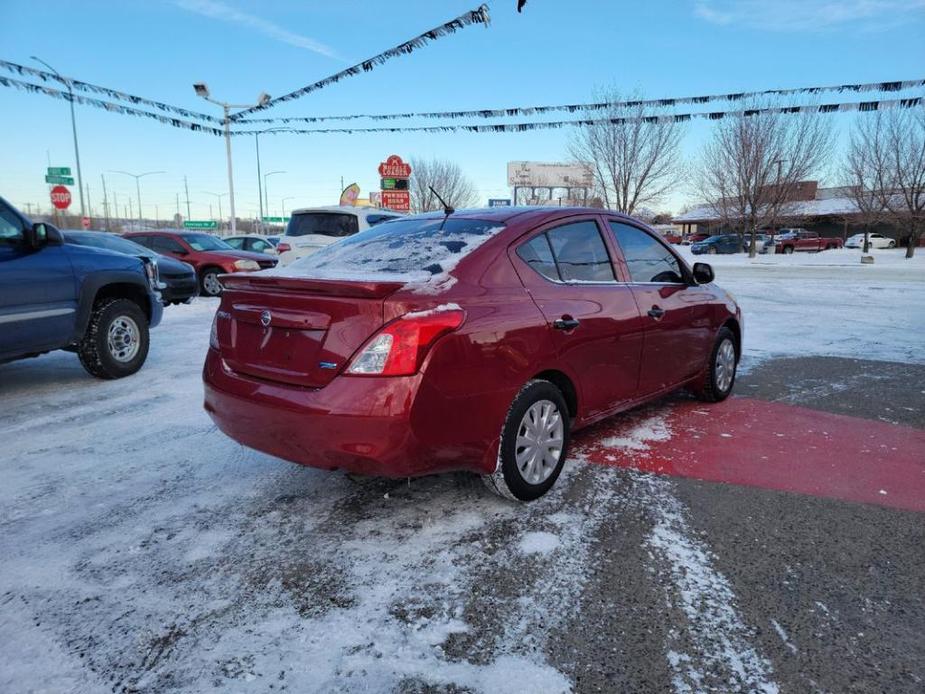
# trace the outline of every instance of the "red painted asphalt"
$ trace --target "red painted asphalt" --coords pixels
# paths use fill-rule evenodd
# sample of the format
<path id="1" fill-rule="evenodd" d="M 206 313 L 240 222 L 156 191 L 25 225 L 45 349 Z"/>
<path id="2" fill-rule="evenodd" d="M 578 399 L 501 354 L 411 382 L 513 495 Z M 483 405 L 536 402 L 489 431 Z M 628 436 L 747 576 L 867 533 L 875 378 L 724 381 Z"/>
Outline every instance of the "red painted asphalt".
<path id="1" fill-rule="evenodd" d="M 575 435 L 575 453 L 583 454 L 592 462 L 675 476 L 771 489 L 925 512 L 925 431 L 918 429 L 754 399 L 732 398 L 715 405 L 683 401 L 634 412 Z"/>

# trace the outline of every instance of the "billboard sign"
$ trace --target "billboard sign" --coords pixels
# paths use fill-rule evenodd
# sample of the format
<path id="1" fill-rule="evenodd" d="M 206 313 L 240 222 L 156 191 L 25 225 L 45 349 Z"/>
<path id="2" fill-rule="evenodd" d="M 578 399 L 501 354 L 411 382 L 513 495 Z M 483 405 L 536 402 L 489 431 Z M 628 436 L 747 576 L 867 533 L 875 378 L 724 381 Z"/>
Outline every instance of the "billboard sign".
<path id="1" fill-rule="evenodd" d="M 381 191 L 381 206 L 395 211 L 410 212 L 410 193 L 407 191 Z"/>
<path id="2" fill-rule="evenodd" d="M 378 170 L 380 176 L 384 178 L 409 178 L 411 174 L 411 169 L 410 165 L 406 163 L 397 155 L 390 155 L 386 160 L 379 165 Z"/>
<path id="3" fill-rule="evenodd" d="M 580 188 L 589 188 L 593 186 L 593 174 L 590 165 L 579 163 L 557 163 L 522 161 L 514 161 L 507 164 L 508 185 L 515 187 Z"/>

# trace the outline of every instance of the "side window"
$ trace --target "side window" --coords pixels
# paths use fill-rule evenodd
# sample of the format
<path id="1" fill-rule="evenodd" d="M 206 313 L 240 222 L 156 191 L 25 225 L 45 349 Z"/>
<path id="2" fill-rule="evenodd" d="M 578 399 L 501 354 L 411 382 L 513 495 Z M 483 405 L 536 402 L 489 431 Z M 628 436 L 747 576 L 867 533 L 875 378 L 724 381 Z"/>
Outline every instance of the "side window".
<path id="1" fill-rule="evenodd" d="M 23 233 L 22 224 L 17 215 L 16 215 L 4 205 L 0 205 L 0 247 L 10 247 L 20 245 L 23 241 Z"/>
<path id="2" fill-rule="evenodd" d="M 623 254 L 633 282 L 642 283 L 684 283 L 683 274 L 678 260 L 664 245 L 647 233 L 633 226 L 611 221 L 610 225 Z"/>
<path id="3" fill-rule="evenodd" d="M 132 236 L 128 239 L 143 246 L 149 249 L 154 250 L 154 237 L 148 236 Z"/>
<path id="4" fill-rule="evenodd" d="M 546 234 L 541 234 L 520 245 L 516 251 L 519 257 L 539 274 L 556 282 L 560 279 Z"/>
<path id="5" fill-rule="evenodd" d="M 260 253 L 266 253 L 272 246 L 267 242 L 261 239 L 250 239 L 250 245 L 249 250 Z"/>
<path id="6" fill-rule="evenodd" d="M 174 239 L 164 236 L 155 237 L 154 246 L 154 250 L 160 253 L 184 253 L 185 250 L 181 244 Z"/>
<path id="7" fill-rule="evenodd" d="M 559 226 L 546 232 L 562 281 L 590 281 L 603 282 L 615 280 L 612 264 L 603 240 L 594 221 L 589 220 Z"/>
<path id="8" fill-rule="evenodd" d="M 230 239 L 225 239 L 225 242 L 230 246 L 236 249 L 242 249 L 243 244 L 245 239 L 237 238 L 232 238 Z"/>

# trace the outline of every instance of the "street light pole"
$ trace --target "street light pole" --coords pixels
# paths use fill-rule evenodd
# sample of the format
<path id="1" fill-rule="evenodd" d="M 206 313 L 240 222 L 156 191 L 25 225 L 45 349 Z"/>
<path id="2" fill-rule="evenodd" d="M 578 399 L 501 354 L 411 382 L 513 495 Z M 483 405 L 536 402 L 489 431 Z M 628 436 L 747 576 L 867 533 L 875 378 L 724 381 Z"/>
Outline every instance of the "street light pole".
<path id="1" fill-rule="evenodd" d="M 227 193 L 216 193 L 208 191 L 202 191 L 206 194 L 212 195 L 217 198 L 218 202 L 219 218 L 219 231 L 221 231 L 222 225 L 222 221 L 223 217 L 222 212 L 221 198 L 229 194 Z"/>
<path id="2" fill-rule="evenodd" d="M 167 173 L 163 171 L 154 171 L 137 174 L 124 171 L 119 170 L 110 172 L 129 176 L 135 178 L 136 184 L 136 196 L 138 208 L 138 216 L 139 230 L 141 230 L 142 218 L 142 211 L 140 193 L 140 178 L 150 175 Z"/>
<path id="3" fill-rule="evenodd" d="M 269 210 L 264 210 L 264 197 L 259 144 L 259 135 L 264 133 L 281 132 L 288 132 L 292 128 L 272 128 L 266 130 L 254 132 L 255 138 L 256 159 L 258 179 L 258 196 L 260 212 L 260 227 L 263 227 L 263 218 L 264 214 L 270 217 Z"/>
<path id="4" fill-rule="evenodd" d="M 197 95 L 206 100 L 223 108 L 223 124 L 225 140 L 229 188 L 228 192 L 231 224 L 231 233 L 236 235 L 236 224 L 234 192 L 230 123 L 231 119 L 231 109 L 245 109 L 252 108 L 255 104 L 236 105 L 211 99 L 208 87 L 205 83 L 194 83 L 193 87 Z M 262 106 L 270 101 L 270 96 L 263 92 L 259 97 L 256 105 Z"/>
<path id="5" fill-rule="evenodd" d="M 266 210 L 269 216 L 270 209 L 269 200 L 268 190 L 268 186 L 267 177 L 277 174 L 283 174 L 287 171 L 276 170 L 268 173 L 264 175 L 264 182 L 263 187 L 265 199 L 264 209 Z"/>
<path id="6" fill-rule="evenodd" d="M 288 197 L 283 197 L 281 203 L 282 215 L 281 215 L 285 223 L 286 214 L 285 213 L 285 205 L 286 201 L 296 198 L 294 196 L 290 196 Z"/>
<path id="7" fill-rule="evenodd" d="M 70 80 L 62 77 L 58 71 L 46 62 L 35 56 L 31 56 L 32 59 L 50 69 L 56 76 L 67 88 L 69 96 L 70 113 L 71 117 L 77 174 L 77 185 L 80 196 L 81 212 L 81 217 L 86 216 L 80 159 L 79 152 L 74 103 L 74 98 L 72 86 Z"/>

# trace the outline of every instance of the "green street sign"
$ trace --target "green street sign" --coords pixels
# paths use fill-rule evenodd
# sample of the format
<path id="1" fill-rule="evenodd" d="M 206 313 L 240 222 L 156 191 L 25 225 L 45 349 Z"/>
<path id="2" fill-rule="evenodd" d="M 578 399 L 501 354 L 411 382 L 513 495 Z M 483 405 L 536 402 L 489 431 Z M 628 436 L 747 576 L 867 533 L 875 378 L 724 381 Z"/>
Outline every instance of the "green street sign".
<path id="1" fill-rule="evenodd" d="M 281 217 L 267 216 L 262 217 L 262 221 L 269 223 L 283 223 L 288 222 L 289 218 Z"/>
<path id="2" fill-rule="evenodd" d="M 61 175 L 45 175 L 45 182 L 51 184 L 70 185 L 74 185 L 74 180 L 72 177 Z"/>
<path id="3" fill-rule="evenodd" d="M 213 229 L 217 228 L 217 222 L 213 220 L 186 220 L 183 224 L 184 228 L 191 229 Z"/>
<path id="4" fill-rule="evenodd" d="M 71 169 L 68 167 L 47 167 L 47 175 L 52 176 L 71 176 Z"/>

